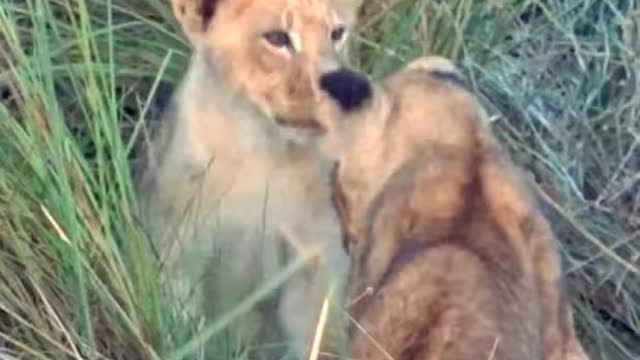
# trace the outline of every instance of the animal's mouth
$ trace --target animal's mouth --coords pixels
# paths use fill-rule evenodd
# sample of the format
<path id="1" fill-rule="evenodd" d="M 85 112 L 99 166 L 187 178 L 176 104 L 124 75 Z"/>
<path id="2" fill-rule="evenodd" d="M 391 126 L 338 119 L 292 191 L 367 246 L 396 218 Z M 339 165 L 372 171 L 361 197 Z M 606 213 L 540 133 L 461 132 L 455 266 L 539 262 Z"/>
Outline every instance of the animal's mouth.
<path id="1" fill-rule="evenodd" d="M 275 119 L 276 124 L 283 127 L 309 131 L 314 133 L 323 134 L 327 131 L 326 127 L 316 120 L 312 118 L 291 118 L 279 116 L 276 116 Z"/>

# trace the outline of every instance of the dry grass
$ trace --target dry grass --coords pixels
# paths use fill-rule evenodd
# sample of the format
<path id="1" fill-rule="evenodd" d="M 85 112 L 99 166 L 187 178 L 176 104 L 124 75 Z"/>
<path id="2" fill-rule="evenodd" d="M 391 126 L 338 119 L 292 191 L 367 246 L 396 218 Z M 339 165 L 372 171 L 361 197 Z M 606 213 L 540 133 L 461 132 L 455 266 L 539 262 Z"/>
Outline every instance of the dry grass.
<path id="1" fill-rule="evenodd" d="M 215 355 L 231 359 L 232 346 L 217 338 L 227 324 L 269 289 L 263 289 L 227 317 L 208 325 L 181 313 L 157 279 L 157 264 L 137 222 L 129 163 L 135 148 L 132 139 L 138 137 L 146 119 L 153 118 L 167 94 L 164 90 L 179 81 L 190 53 L 164 0 L 0 0 L 0 215 L 0 358 L 53 359 L 203 359 L 211 356 L 197 339 L 215 337 Z M 635 0 L 369 0 L 364 10 L 355 64 L 377 78 L 418 55 L 432 52 L 456 58 L 497 120 L 493 124 L 503 142 L 509 147 L 515 160 L 530 172 L 559 237 L 583 343 L 596 360 L 640 359 L 640 14 L 640 4 Z M 268 286 L 273 288 L 286 277 L 285 273 Z"/>

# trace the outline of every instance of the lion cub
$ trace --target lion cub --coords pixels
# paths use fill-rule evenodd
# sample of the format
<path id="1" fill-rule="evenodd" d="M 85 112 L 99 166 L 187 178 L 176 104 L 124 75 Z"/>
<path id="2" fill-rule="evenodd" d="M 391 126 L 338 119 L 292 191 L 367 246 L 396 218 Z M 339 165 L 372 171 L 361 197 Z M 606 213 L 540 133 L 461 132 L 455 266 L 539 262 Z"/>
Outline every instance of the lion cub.
<path id="1" fill-rule="evenodd" d="M 553 236 L 549 227 L 484 123 L 482 111 L 473 96 L 463 88 L 461 78 L 452 64 L 443 58 L 432 57 L 419 60 L 393 75 L 376 88 L 370 105 L 339 120 L 344 132 L 339 163 L 335 172 L 335 202 L 343 221 L 346 245 L 352 259 L 348 294 L 353 303 L 350 309 L 354 322 L 350 327 L 352 357 L 359 359 L 508 360 L 548 360 L 587 359 L 574 334 L 572 312 L 563 291 L 560 265 Z"/>
<path id="2" fill-rule="evenodd" d="M 276 340 L 281 330 L 285 339 L 292 342 L 297 355 L 302 357 L 309 347 L 323 299 L 331 282 L 346 278 L 348 259 L 341 246 L 341 228 L 331 200 L 330 176 L 331 162 L 317 150 L 314 141 L 318 134 L 327 131 L 314 120 L 317 112 L 348 110 L 359 106 L 371 94 L 368 80 L 341 66 L 346 40 L 362 0 L 172 0 L 173 10 L 194 49 L 190 67 L 156 135 L 148 146 L 144 168 L 138 184 L 144 218 L 152 239 L 160 249 L 167 276 L 181 287 L 177 291 L 187 299 L 193 287 L 197 306 L 204 306 L 213 317 L 224 313 L 271 278 L 298 251 L 320 251 L 323 266 L 311 266 L 290 279 L 277 297 L 242 318 L 234 333 L 240 339 Z M 295 247 L 282 241 L 282 228 L 301 241 Z"/>

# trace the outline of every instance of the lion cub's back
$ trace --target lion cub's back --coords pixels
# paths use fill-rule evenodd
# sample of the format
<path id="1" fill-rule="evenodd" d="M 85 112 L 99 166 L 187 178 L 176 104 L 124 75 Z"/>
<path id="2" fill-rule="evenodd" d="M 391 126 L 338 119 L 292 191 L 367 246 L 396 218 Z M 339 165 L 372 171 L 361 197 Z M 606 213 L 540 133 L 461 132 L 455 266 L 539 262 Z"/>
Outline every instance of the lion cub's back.
<path id="1" fill-rule="evenodd" d="M 387 216 L 383 223 L 404 224 L 403 219 L 411 219 L 412 236 L 390 231 L 374 233 L 366 241 L 374 242 L 367 249 L 380 247 L 375 242 L 394 242 L 393 250 L 376 264 L 386 268 L 381 280 L 374 287 L 376 294 L 354 306 L 354 313 L 368 333 L 356 332 L 352 341 L 353 357 L 369 359 L 427 360 L 541 360 L 544 356 L 542 312 L 535 276 L 531 271 L 531 256 L 521 238 L 512 236 L 501 219 L 496 218 L 495 208 L 500 201 L 485 193 L 487 184 L 493 184 L 482 169 L 489 165 L 500 166 L 491 146 L 484 143 L 488 134 L 481 123 L 480 110 L 474 97 L 462 89 L 455 79 L 444 79 L 418 70 L 398 73 L 387 79 L 385 85 L 394 102 L 386 129 L 386 143 L 402 144 L 404 151 L 393 151 L 399 163 L 413 159 L 412 154 L 421 154 L 428 158 L 398 177 L 413 179 L 394 199 L 377 205 L 388 210 L 376 212 Z M 449 193 L 464 194 L 464 202 L 439 203 L 435 200 Z M 383 220 L 372 218 L 368 229 L 378 229 Z M 372 344 L 373 337 L 388 355 Z M 364 264 L 352 264 L 356 267 L 368 266 Z M 510 205 L 519 208 L 519 201 Z"/>
<path id="2" fill-rule="evenodd" d="M 359 318 L 363 327 L 369 330 L 369 335 L 359 332 L 354 336 L 352 344 L 353 356 L 359 359 L 388 359 L 371 343 L 370 336 L 380 340 L 380 345 L 387 350 L 394 359 L 441 360 L 537 360 L 542 359 L 543 349 L 540 327 L 540 313 L 534 288 L 529 280 L 518 279 L 486 259 L 482 253 L 466 245 L 467 238 L 457 241 L 445 241 L 430 245 L 425 243 L 407 243 L 391 258 L 389 269 L 379 285 L 377 295 L 368 302 L 363 301 Z M 478 238 L 493 236 L 492 230 L 485 233 L 478 233 Z M 468 226 L 469 228 L 482 231 L 482 227 Z"/>

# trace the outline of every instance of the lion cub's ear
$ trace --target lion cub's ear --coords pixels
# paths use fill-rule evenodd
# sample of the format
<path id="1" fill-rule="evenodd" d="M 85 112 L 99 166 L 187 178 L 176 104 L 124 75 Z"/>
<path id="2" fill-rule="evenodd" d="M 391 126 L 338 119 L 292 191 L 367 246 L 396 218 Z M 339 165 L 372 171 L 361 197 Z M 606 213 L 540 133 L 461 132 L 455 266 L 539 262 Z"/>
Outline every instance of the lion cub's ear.
<path id="1" fill-rule="evenodd" d="M 181 24 L 185 33 L 193 43 L 201 34 L 206 32 L 212 20 L 218 5 L 222 0 L 172 0 L 172 5 L 175 16 Z"/>
<path id="2" fill-rule="evenodd" d="M 344 13 L 342 14 L 347 16 L 344 20 L 348 23 L 352 23 L 355 22 L 358 16 L 359 11 L 363 9 L 364 0 L 333 0 L 333 4 L 336 8 L 341 9 Z"/>

